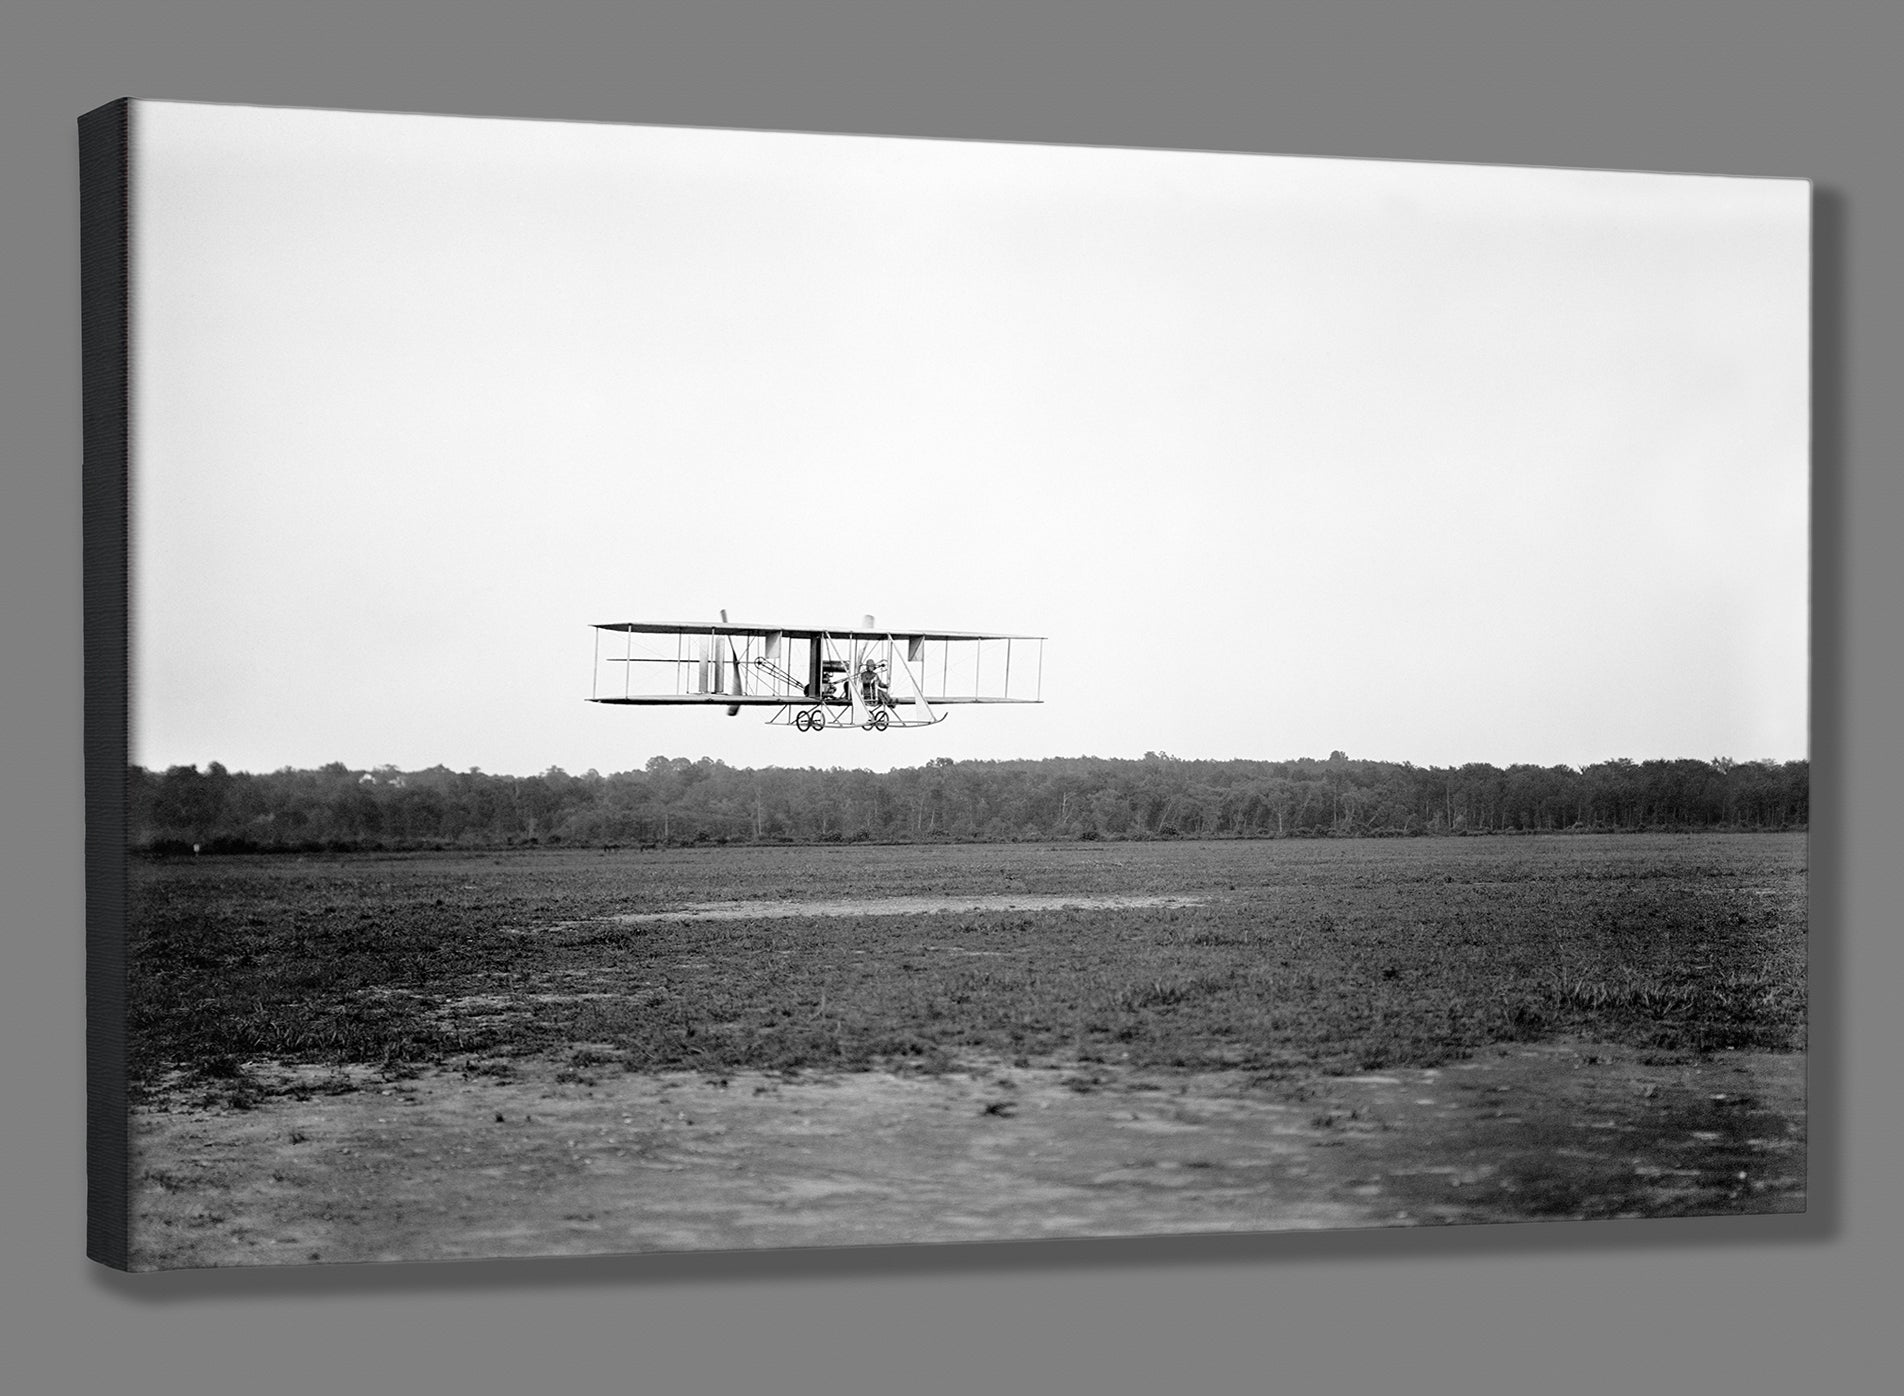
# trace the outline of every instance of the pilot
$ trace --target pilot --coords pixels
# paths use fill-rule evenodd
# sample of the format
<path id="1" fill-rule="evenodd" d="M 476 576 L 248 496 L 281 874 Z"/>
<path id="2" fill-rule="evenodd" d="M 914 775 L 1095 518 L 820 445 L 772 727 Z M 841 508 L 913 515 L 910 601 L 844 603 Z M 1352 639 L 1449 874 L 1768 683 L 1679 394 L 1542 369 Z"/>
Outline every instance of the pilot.
<path id="1" fill-rule="evenodd" d="M 869 656 L 865 661 L 860 676 L 862 697 L 869 705 L 879 701 L 879 678 L 877 668 L 873 660 Z"/>

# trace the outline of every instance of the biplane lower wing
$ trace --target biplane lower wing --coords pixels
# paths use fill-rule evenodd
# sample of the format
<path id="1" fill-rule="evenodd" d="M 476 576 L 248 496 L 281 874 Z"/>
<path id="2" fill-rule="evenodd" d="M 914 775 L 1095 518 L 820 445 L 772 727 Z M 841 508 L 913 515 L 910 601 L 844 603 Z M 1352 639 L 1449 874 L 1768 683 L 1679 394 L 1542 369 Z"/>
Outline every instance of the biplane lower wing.
<path id="1" fill-rule="evenodd" d="M 587 701 L 609 705 L 683 706 L 734 706 L 775 707 L 803 703 L 805 695 L 777 696 L 758 694 L 722 694 L 644 695 L 636 694 L 623 696 L 592 696 Z M 1042 702 L 1040 698 L 958 695 L 925 695 L 924 702 L 930 707 L 973 705 L 1034 705 Z M 919 705 L 919 699 L 894 695 L 881 706 L 906 707 Z"/>
<path id="2" fill-rule="evenodd" d="M 838 628 L 733 624 L 723 614 L 719 622 L 693 623 L 635 621 L 596 624 L 595 686 L 589 700 L 608 705 L 722 707 L 735 716 L 743 706 L 778 709 L 768 721 L 809 730 L 848 726 L 876 729 L 927 725 L 943 720 L 942 707 L 1041 703 L 1043 636 L 968 631 L 890 630 L 871 624 Z"/>
<path id="3" fill-rule="evenodd" d="M 775 707 L 782 706 L 793 700 L 787 697 L 758 694 L 711 694 L 653 695 L 636 694 L 609 696 L 593 696 L 587 701 L 611 705 L 678 706 L 710 706 L 714 707 L 747 706 Z"/>

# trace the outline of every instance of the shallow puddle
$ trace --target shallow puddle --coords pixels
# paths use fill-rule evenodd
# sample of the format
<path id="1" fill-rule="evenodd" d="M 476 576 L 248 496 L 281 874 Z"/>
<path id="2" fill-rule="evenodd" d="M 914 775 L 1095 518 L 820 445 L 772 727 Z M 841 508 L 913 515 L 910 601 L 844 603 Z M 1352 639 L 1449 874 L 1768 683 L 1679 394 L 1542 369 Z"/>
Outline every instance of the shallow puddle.
<path id="1" fill-rule="evenodd" d="M 602 919 L 624 924 L 670 921 L 714 921 L 762 918 L 889 916 L 942 912 L 1086 910 L 1173 909 L 1203 905 L 1205 898 L 1168 895 L 1088 896 L 1052 894 L 976 894 L 963 896 L 911 895 L 825 900 L 767 900 L 694 903 L 666 911 L 615 914 Z"/>

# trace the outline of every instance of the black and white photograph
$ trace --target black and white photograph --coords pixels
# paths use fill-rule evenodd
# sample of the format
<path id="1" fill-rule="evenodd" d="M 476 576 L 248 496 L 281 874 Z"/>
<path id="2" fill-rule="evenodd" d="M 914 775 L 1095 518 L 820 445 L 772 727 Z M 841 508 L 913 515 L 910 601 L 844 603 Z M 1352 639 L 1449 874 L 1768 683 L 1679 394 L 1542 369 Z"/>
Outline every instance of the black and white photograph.
<path id="1" fill-rule="evenodd" d="M 135 101 L 124 106 L 125 471 L 124 1256 L 130 1270 L 1161 1236 L 1787 1213 L 1806 1210 L 1811 187 L 1806 180 Z"/>

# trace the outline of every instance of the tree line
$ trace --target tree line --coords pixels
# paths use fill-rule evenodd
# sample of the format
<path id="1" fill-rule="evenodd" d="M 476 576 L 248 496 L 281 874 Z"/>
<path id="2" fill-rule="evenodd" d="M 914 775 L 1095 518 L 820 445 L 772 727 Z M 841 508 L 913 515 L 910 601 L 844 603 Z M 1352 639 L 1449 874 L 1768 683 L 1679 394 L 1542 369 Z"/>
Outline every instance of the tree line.
<path id="1" fill-rule="evenodd" d="M 654 757 L 640 770 L 572 775 L 557 767 L 526 777 L 447 769 L 350 768 L 338 761 L 313 770 L 232 773 L 219 764 L 129 771 L 131 844 L 140 853 L 300 851 L 453 847 L 675 845 L 715 842 L 782 842 L 1439 836 L 1533 832 L 1805 828 L 1809 817 L 1809 761 L 1612 760 L 1587 767 L 1471 764 L 1446 768 L 1347 758 L 1344 754 L 1284 761 L 1190 760 L 1152 751 L 1140 759 L 1080 757 L 995 761 L 938 760 L 882 773 L 844 768 L 734 768 L 718 760 Z"/>

